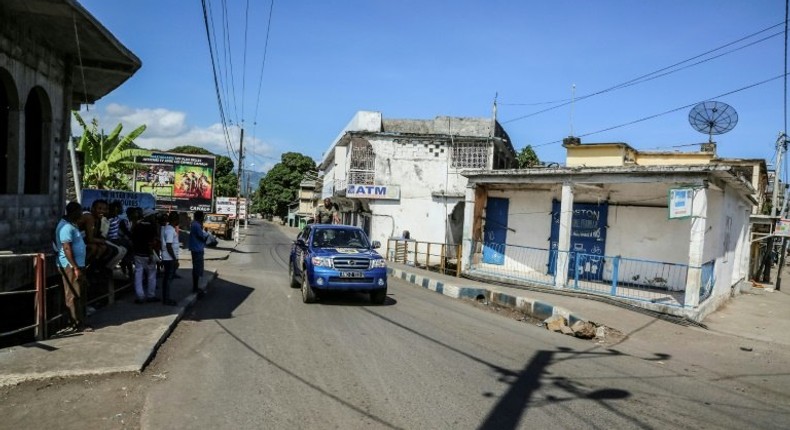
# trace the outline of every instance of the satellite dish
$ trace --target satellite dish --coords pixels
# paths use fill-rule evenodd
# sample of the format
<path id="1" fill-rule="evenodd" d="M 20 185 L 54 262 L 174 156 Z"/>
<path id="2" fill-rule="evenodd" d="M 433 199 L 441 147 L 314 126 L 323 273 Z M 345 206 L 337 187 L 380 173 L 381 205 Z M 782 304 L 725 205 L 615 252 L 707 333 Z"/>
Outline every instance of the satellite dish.
<path id="1" fill-rule="evenodd" d="M 709 142 L 712 143 L 712 135 L 717 135 L 726 133 L 732 130 L 736 125 L 738 121 L 738 115 L 734 108 L 724 103 L 715 101 L 705 101 L 694 106 L 689 113 L 689 122 L 693 128 L 702 133 L 709 135 Z"/>

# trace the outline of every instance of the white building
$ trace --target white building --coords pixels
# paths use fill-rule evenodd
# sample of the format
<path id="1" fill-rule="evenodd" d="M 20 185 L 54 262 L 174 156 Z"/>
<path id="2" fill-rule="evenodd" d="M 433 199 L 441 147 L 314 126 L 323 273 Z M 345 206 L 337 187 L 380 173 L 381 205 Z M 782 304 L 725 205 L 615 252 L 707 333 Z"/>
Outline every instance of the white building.
<path id="1" fill-rule="evenodd" d="M 405 230 L 410 231 L 412 237 L 420 241 L 455 244 L 461 241 L 464 211 L 464 193 L 467 181 L 460 171 L 509 169 L 515 166 L 516 154 L 504 129 L 493 118 L 471 118 L 439 117 L 429 120 L 384 119 L 379 112 L 359 111 L 331 144 L 318 168 L 323 178 L 322 198 L 331 197 L 340 209 L 342 223 L 362 226 L 372 239 L 385 243 L 388 238 L 398 236 Z"/>
<path id="2" fill-rule="evenodd" d="M 711 151 L 688 153 L 658 153 L 640 152 L 623 143 L 582 145 L 571 141 L 565 145 L 568 150 L 567 166 L 493 172 L 464 172 L 469 179 L 464 234 L 463 272 L 478 277 L 609 296 L 654 310 L 700 320 L 730 297 L 732 289 L 748 279 L 750 216 L 760 197 L 756 185 L 762 183 L 761 165 L 750 160 L 721 160 Z"/>

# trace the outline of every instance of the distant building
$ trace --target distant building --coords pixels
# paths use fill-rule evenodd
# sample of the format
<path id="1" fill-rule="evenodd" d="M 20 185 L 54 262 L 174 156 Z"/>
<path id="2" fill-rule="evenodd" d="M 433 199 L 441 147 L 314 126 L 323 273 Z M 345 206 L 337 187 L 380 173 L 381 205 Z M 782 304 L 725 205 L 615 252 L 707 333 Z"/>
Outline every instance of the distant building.
<path id="1" fill-rule="evenodd" d="M 484 171 L 515 168 L 516 154 L 504 129 L 493 118 L 464 118 L 440 116 L 430 120 L 385 119 L 380 112 L 359 111 L 330 145 L 319 165 L 319 171 L 323 178 L 322 198 L 331 197 L 338 206 L 342 223 L 362 226 L 372 238 L 386 244 L 388 238 L 400 235 L 403 230 L 409 230 L 413 238 L 421 241 L 441 243 L 460 243 L 464 216 L 464 198 L 467 179 L 461 175 L 461 171 Z"/>

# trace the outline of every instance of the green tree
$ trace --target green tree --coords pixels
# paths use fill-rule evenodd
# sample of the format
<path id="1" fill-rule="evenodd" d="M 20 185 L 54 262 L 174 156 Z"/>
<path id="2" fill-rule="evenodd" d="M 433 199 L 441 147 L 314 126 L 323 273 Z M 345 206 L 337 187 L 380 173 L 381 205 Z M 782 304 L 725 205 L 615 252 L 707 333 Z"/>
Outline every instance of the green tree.
<path id="1" fill-rule="evenodd" d="M 280 162 L 275 165 L 260 181 L 253 208 L 261 213 L 275 215 L 283 217 L 287 216 L 289 204 L 297 198 L 300 184 L 306 172 L 316 171 L 316 165 L 314 160 L 300 153 L 289 152 L 283 154 Z"/>
<path id="2" fill-rule="evenodd" d="M 83 129 L 83 133 L 77 144 L 77 150 L 81 151 L 84 155 L 83 188 L 90 188 L 124 190 L 130 190 L 130 176 L 137 165 L 134 162 L 136 156 L 150 156 L 150 151 L 139 149 L 132 142 L 147 129 L 145 125 L 141 125 L 126 136 L 121 136 L 122 127 L 120 123 L 109 135 L 105 135 L 98 129 L 98 121 L 94 118 L 89 128 L 79 113 L 73 112 L 75 118 Z"/>
<path id="3" fill-rule="evenodd" d="M 238 191 L 238 179 L 234 167 L 233 161 L 229 157 L 215 154 L 203 148 L 190 145 L 174 147 L 167 152 L 176 153 L 203 155 L 211 155 L 216 156 L 214 177 L 215 185 L 215 196 L 230 197 L 236 196 Z"/>
<path id="4" fill-rule="evenodd" d="M 528 168 L 536 166 L 540 166 L 542 164 L 537 155 L 533 149 L 531 145 L 527 145 L 527 146 L 523 148 L 517 156 L 518 168 Z"/>

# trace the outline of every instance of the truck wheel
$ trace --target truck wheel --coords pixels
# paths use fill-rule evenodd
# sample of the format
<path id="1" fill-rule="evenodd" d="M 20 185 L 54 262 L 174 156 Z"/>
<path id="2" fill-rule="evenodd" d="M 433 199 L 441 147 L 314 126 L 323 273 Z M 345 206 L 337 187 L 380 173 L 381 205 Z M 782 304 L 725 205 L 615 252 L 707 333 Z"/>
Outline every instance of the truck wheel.
<path id="1" fill-rule="evenodd" d="M 296 288 L 300 287 L 300 283 L 296 280 L 295 276 L 295 272 L 293 268 L 293 263 L 289 261 L 289 271 L 290 287 L 292 288 Z"/>
<path id="2" fill-rule="evenodd" d="M 374 290 L 370 292 L 370 297 L 371 303 L 378 305 L 380 305 L 384 303 L 386 299 L 387 293 L 387 288 L 383 288 L 383 289 Z"/>
<path id="3" fill-rule="evenodd" d="M 317 297 L 314 289 L 310 286 L 307 273 L 303 270 L 302 276 L 302 280 L 301 289 L 303 301 L 305 303 L 313 303 L 316 301 Z"/>

